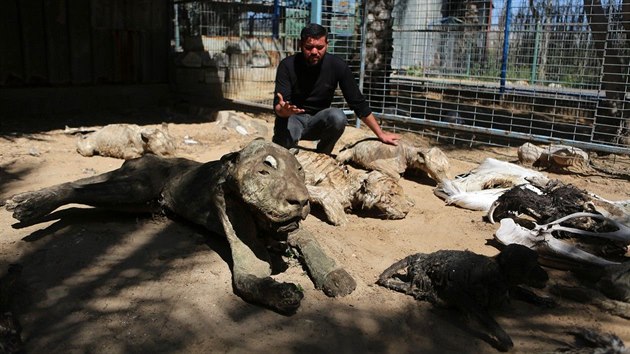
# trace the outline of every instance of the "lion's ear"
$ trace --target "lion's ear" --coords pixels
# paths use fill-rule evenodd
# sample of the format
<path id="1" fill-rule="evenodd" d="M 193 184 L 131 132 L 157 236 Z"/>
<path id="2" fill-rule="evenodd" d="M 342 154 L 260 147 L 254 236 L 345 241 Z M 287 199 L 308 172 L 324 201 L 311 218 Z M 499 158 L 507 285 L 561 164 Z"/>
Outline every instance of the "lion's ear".
<path id="1" fill-rule="evenodd" d="M 220 158 L 221 163 L 225 163 L 234 164 L 238 159 L 240 155 L 240 152 L 238 151 L 235 152 L 227 153 Z"/>

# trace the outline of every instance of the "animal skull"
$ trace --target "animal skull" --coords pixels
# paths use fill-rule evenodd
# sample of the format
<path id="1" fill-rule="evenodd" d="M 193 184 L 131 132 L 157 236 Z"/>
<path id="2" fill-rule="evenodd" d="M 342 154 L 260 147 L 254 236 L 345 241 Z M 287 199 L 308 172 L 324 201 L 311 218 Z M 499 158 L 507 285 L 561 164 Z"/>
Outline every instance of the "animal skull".
<path id="1" fill-rule="evenodd" d="M 605 238 L 616 241 L 621 241 L 627 244 L 630 243 L 630 228 L 627 226 L 598 214 L 581 212 L 569 215 L 547 224 L 539 225 L 535 223 L 533 228 L 529 229 L 519 225 L 511 218 L 505 218 L 501 220 L 499 228 L 495 234 L 496 239 L 506 245 L 514 243 L 523 245 L 542 253 L 546 253 L 552 255 L 558 255 L 582 263 L 586 263 L 598 266 L 605 266 L 619 263 L 607 260 L 584 251 L 564 241 L 555 238 L 552 234 L 555 231 L 564 231 L 576 235 L 592 236 Z M 599 233 L 573 228 L 562 226 L 561 223 L 571 219 L 580 217 L 588 217 L 607 220 L 617 227 L 617 231 Z"/>

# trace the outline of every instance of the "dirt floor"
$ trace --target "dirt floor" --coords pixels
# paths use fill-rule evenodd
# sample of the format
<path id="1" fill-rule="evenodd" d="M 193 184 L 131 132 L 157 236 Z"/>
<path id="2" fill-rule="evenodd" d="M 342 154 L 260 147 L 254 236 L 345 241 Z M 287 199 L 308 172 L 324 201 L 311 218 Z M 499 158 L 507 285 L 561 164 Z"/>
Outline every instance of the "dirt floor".
<path id="1" fill-rule="evenodd" d="M 46 222 L 17 230 L 10 226 L 16 222 L 6 210 L 0 210 L 0 272 L 5 272 L 10 262 L 23 265 L 22 285 L 19 290 L 19 316 L 28 353 L 145 353 L 149 352 L 232 353 L 493 353 L 497 350 L 483 340 L 482 331 L 455 310 L 439 308 L 375 285 L 378 275 L 393 262 L 413 253 L 450 249 L 469 250 L 491 256 L 499 252 L 488 243 L 498 226 L 483 221 L 483 213 L 448 206 L 433 194 L 434 183 L 428 179 L 402 179 L 403 188 L 416 204 L 404 220 L 386 220 L 350 215 L 347 225 L 335 227 L 312 215 L 303 222 L 323 246 L 358 281 L 356 291 L 343 298 L 330 298 L 316 289 L 299 264 L 290 259 L 288 271 L 275 276 L 278 280 L 296 282 L 305 290 L 302 305 L 295 315 L 287 317 L 245 302 L 233 293 L 226 241 L 191 225 L 161 216 L 140 216 L 103 211 L 75 205 Z M 55 129 L 36 133 L 0 135 L 0 199 L 23 192 L 106 172 L 119 167 L 123 160 L 101 157 L 83 157 L 76 152 L 76 136 L 65 134 L 63 121 Z M 591 306 L 558 299 L 559 306 L 550 310 L 513 300 L 494 315 L 514 341 L 514 353 L 548 352 L 574 342 L 566 331 L 581 326 L 614 333 L 630 344 L 630 322 Z M 244 135 L 228 124 L 219 127 L 208 118 L 197 123 L 171 121 L 168 128 L 178 143 L 178 156 L 201 161 L 213 160 L 240 147 L 258 134 L 270 139 L 272 127 L 267 116 Z M 596 171 L 548 175 L 613 200 L 630 199 L 626 159 L 608 155 L 597 160 L 611 171 L 622 170 L 617 176 Z M 517 149 L 443 145 L 443 149 L 451 161 L 453 175 L 471 170 L 486 157 L 515 162 Z M 337 148 L 367 132 L 349 128 Z M 405 135 L 407 140 L 426 147 L 435 143 L 416 135 Z M 561 271 L 551 271 L 551 281 L 567 276 Z"/>

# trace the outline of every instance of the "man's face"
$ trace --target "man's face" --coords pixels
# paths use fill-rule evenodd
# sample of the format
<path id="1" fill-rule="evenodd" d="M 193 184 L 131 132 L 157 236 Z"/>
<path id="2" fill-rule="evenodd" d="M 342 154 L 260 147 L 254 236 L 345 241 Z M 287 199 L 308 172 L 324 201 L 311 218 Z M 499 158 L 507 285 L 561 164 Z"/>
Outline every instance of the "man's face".
<path id="1" fill-rule="evenodd" d="M 326 52 L 328 44 L 327 40 L 325 36 L 317 38 L 313 38 L 309 37 L 303 42 L 301 42 L 301 49 L 304 56 L 307 64 L 311 66 L 319 64 L 323 57 Z"/>

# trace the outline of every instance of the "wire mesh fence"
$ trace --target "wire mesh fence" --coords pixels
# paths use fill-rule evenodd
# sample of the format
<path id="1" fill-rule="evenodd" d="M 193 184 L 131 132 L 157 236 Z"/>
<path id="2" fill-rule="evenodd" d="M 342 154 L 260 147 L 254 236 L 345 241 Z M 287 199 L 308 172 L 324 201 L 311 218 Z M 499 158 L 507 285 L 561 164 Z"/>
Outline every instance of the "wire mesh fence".
<path id="1" fill-rule="evenodd" d="M 225 98 L 271 108 L 276 68 L 281 59 L 295 52 L 300 29 L 307 23 L 310 16 L 310 5 L 297 0 L 285 2 L 281 6 L 277 3 L 266 1 L 209 1 L 179 2 L 175 3 L 176 35 L 180 39 L 175 41 L 174 46 L 176 51 L 194 50 L 184 47 L 187 39 L 192 42 L 199 41 L 207 55 L 207 65 L 216 68 L 217 77 Z"/>
<path id="2" fill-rule="evenodd" d="M 383 124 L 456 140 L 509 144 L 524 140 L 575 145 L 595 150 L 628 153 L 627 103 L 628 71 L 628 49 L 627 32 L 630 28 L 630 13 L 619 0 L 604 2 L 526 0 L 328 0 L 321 4 L 321 22 L 330 32 L 329 52 L 347 60 L 377 116 L 383 119 Z M 276 66 L 281 59 L 297 51 L 299 31 L 311 18 L 311 1 L 274 1 L 178 3 L 179 22 L 189 26 L 188 35 L 201 35 L 204 47 L 219 69 L 225 97 L 271 107 Z M 338 93 L 333 105 L 346 108 L 344 98 Z"/>

